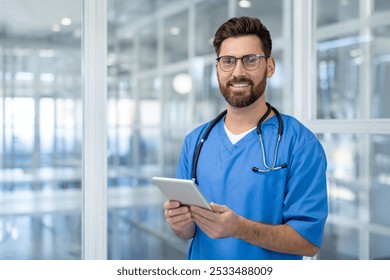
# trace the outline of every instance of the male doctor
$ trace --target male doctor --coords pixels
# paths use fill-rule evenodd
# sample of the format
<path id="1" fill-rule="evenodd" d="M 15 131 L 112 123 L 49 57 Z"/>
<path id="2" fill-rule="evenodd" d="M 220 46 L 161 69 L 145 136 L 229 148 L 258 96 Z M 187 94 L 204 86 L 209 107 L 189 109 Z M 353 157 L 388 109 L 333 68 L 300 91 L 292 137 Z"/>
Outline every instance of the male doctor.
<path id="1" fill-rule="evenodd" d="M 186 240 L 192 239 L 188 253 L 188 259 L 301 259 L 305 256 L 314 256 L 321 247 L 325 223 L 328 211 L 326 183 L 326 159 L 324 150 L 314 134 L 293 117 L 278 113 L 276 109 L 266 102 L 265 91 L 267 79 L 272 77 L 275 70 L 275 60 L 271 55 L 272 43 L 269 31 L 258 18 L 240 17 L 230 19 L 221 25 L 216 32 L 213 43 L 217 55 L 216 70 L 220 90 L 227 103 L 227 114 L 212 128 L 201 150 L 196 168 L 199 188 L 211 205 L 213 211 L 193 206 L 183 206 L 177 201 L 168 201 L 164 204 L 166 220 L 177 235 Z M 210 121 L 192 131 L 185 139 L 177 168 L 177 178 L 190 179 L 196 147 L 210 123 Z M 282 125 L 284 129 L 282 136 L 279 129 Z"/>

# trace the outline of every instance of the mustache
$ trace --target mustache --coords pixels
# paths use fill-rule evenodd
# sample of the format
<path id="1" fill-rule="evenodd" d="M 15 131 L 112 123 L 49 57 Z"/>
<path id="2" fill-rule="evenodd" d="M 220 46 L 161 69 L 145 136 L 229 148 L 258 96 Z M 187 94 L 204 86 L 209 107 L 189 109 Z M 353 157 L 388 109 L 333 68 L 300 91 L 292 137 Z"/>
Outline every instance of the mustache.
<path id="1" fill-rule="evenodd" d="M 253 81 L 251 79 L 241 76 L 243 77 L 235 77 L 230 80 L 229 79 L 229 84 L 234 83 L 244 83 L 246 82 L 252 85 L 253 85 Z"/>

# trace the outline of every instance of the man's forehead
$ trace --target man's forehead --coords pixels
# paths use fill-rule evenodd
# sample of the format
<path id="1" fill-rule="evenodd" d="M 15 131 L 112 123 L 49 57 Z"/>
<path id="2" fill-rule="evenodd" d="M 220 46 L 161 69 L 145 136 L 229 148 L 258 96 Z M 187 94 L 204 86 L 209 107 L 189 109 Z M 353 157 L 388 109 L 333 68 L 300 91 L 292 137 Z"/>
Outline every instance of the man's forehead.
<path id="1" fill-rule="evenodd" d="M 220 50 L 220 54 L 227 52 L 259 53 L 259 51 L 262 51 L 262 44 L 258 36 L 254 35 L 244 35 L 246 36 L 241 36 L 231 37 L 226 39 L 222 42 Z"/>

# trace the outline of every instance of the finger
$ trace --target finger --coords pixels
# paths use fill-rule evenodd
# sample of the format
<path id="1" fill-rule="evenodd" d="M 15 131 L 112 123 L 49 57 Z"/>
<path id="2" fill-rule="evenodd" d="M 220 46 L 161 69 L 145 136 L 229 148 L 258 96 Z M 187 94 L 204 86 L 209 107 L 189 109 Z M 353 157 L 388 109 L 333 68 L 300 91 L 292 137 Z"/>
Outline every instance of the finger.
<path id="1" fill-rule="evenodd" d="M 190 209 L 191 212 L 196 213 L 200 215 L 205 217 L 209 217 L 211 220 L 214 213 L 215 214 L 213 211 L 200 207 L 196 206 L 191 206 Z"/>
<path id="2" fill-rule="evenodd" d="M 206 233 L 209 237 L 213 238 L 217 238 L 216 233 L 215 235 L 215 230 L 212 223 L 210 225 L 209 222 L 204 223 L 202 220 L 201 220 L 194 219 L 194 221 L 201 230 Z"/>
<path id="3" fill-rule="evenodd" d="M 210 224 L 215 222 L 215 217 L 208 215 L 208 212 L 204 213 L 204 211 L 196 212 L 191 210 L 191 215 L 194 220 L 202 222 L 204 224 Z"/>
<path id="4" fill-rule="evenodd" d="M 165 209 L 164 213 L 165 217 L 169 218 L 172 217 L 182 215 L 188 213 L 191 217 L 190 212 L 187 206 L 181 206 L 183 207 L 175 208 Z"/>
<path id="5" fill-rule="evenodd" d="M 178 223 L 170 224 L 170 225 L 175 231 L 175 229 L 179 230 L 183 228 L 188 226 L 188 224 L 194 222 L 191 220 L 183 220 L 185 221 L 176 222 Z"/>
<path id="6" fill-rule="evenodd" d="M 213 203 L 210 203 L 210 205 L 213 210 L 213 211 L 221 213 L 229 211 L 229 209 L 226 205 L 222 205 Z"/>
<path id="7" fill-rule="evenodd" d="M 168 217 L 167 218 L 168 223 L 172 225 L 177 225 L 183 223 L 183 224 L 193 220 L 192 219 L 191 214 L 189 212 L 179 215 L 172 216 Z"/>
<path id="8" fill-rule="evenodd" d="M 180 202 L 172 200 L 168 200 L 170 201 L 166 201 L 164 204 L 164 208 L 167 209 L 171 209 L 180 207 Z"/>

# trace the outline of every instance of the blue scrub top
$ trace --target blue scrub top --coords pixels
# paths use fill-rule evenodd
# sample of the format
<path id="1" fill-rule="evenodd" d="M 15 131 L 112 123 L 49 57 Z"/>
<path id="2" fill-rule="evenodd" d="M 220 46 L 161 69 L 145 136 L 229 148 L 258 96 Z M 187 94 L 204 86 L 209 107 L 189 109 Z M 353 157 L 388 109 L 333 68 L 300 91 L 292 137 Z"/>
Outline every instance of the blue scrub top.
<path id="1" fill-rule="evenodd" d="M 309 241 L 318 247 L 322 244 L 324 227 L 328 212 L 326 182 L 326 159 L 324 151 L 320 143 L 312 132 L 291 116 L 282 115 L 284 130 L 278 152 L 276 166 L 287 163 L 288 168 L 262 173 L 252 171 L 252 167 L 265 168 L 259 140 L 256 130 L 252 131 L 234 145 L 230 141 L 224 129 L 224 123 L 223 119 L 214 127 L 204 144 L 199 159 L 197 169 L 197 178 L 199 187 L 208 201 L 227 206 L 239 215 L 252 220 L 270 224 L 288 224 Z M 302 256 L 279 253 L 264 249 L 233 237 L 220 239 L 213 239 L 207 236 L 198 226 L 188 252 L 188 259 L 302 259 Z M 177 168 L 177 178 L 190 179 L 194 151 L 210 122 L 197 128 L 186 137 L 182 149 Z M 263 139 L 267 162 L 267 166 L 272 166 L 278 134 L 278 118 L 274 116 L 262 124 Z"/>

